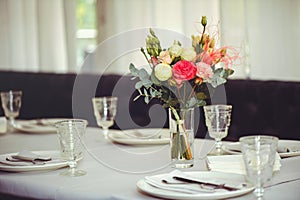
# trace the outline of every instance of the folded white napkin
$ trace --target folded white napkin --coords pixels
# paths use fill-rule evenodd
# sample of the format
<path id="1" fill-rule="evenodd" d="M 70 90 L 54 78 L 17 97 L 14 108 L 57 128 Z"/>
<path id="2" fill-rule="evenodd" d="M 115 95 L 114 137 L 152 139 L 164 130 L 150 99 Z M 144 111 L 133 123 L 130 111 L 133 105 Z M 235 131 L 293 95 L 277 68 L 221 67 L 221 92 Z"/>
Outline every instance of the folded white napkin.
<path id="1" fill-rule="evenodd" d="M 51 161 L 57 162 L 57 160 L 54 160 L 51 158 L 52 157 L 39 155 L 27 150 L 23 150 L 16 154 L 5 157 L 0 157 L 0 163 L 7 165 L 16 166 L 24 166 L 39 165 L 43 165 Z"/>
<path id="2" fill-rule="evenodd" d="M 211 156 L 207 156 L 207 163 L 209 170 L 214 171 L 230 173 L 233 173 L 245 175 L 246 173 L 243 157 L 240 153 L 239 155 L 231 155 Z M 279 171 L 281 166 L 280 160 L 282 160 L 277 152 L 275 158 L 274 166 L 273 170 L 275 171 Z"/>
<path id="3" fill-rule="evenodd" d="M 7 129 L 6 125 L 7 121 L 6 123 L 6 118 L 4 117 L 0 117 L 0 135 L 2 133 L 6 133 L 6 129 Z"/>

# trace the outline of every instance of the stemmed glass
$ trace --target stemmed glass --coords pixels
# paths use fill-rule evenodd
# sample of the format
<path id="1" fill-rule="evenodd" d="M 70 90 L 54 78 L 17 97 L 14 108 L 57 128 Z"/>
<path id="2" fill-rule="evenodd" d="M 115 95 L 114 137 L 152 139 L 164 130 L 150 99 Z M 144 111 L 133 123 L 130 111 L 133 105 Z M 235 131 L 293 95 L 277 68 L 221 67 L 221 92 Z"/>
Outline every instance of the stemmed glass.
<path id="1" fill-rule="evenodd" d="M 273 136 L 255 135 L 257 136 L 247 136 L 241 137 L 239 141 L 240 141 L 247 175 L 247 180 L 252 183 L 255 187 L 254 193 L 258 199 L 263 199 L 264 191 L 264 187 L 263 189 L 264 184 L 272 178 L 276 152 L 278 144 L 278 138 Z"/>
<path id="2" fill-rule="evenodd" d="M 97 124 L 98 126 L 102 127 L 102 128 L 104 132 L 104 137 L 107 138 L 109 126 L 110 128 L 114 123 L 114 119 L 116 115 L 117 109 L 117 102 L 118 98 L 116 97 L 94 97 L 92 100 L 93 104 L 94 114 L 96 118 Z"/>
<path id="3" fill-rule="evenodd" d="M 68 119 L 70 120 L 65 120 L 59 121 L 55 123 L 55 126 L 57 130 L 59 141 L 61 153 L 61 157 L 65 160 L 67 160 L 69 165 L 70 169 L 66 171 L 61 173 L 61 175 L 67 176 L 71 176 L 73 177 L 85 175 L 86 173 L 85 171 L 77 169 L 77 161 L 83 157 L 83 137 L 84 137 L 87 124 L 87 120 L 77 119 Z"/>
<path id="4" fill-rule="evenodd" d="M 211 155 L 220 155 L 224 154 L 224 153 L 222 149 L 222 142 L 221 140 L 227 136 L 229 127 L 230 126 L 231 116 L 232 106 L 230 105 L 207 105 L 209 106 L 204 106 L 204 110 L 206 126 L 207 126 L 209 134 L 210 137 L 215 139 L 215 148 L 208 154 Z"/>
<path id="5" fill-rule="evenodd" d="M 7 131 L 9 132 L 14 130 L 15 122 L 15 118 L 19 116 L 19 114 L 21 106 L 22 95 L 22 91 L 13 91 L 11 90 L 7 92 L 2 92 L 0 93 L 1 97 L 2 105 L 7 121 Z"/>

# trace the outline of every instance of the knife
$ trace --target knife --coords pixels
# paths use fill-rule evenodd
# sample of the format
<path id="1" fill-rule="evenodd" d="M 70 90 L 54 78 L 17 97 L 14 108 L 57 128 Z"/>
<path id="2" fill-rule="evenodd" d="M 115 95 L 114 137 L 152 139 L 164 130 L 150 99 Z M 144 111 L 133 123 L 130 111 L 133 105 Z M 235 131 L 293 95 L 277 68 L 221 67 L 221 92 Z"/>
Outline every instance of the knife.
<path id="1" fill-rule="evenodd" d="M 192 179 L 182 177 L 174 176 L 173 175 L 173 179 L 181 181 L 188 183 L 193 183 L 202 184 L 208 186 L 213 186 L 215 190 L 216 189 L 224 189 L 230 191 L 234 191 L 239 190 L 239 188 L 228 186 L 227 186 L 224 184 L 219 184 L 206 182 Z"/>

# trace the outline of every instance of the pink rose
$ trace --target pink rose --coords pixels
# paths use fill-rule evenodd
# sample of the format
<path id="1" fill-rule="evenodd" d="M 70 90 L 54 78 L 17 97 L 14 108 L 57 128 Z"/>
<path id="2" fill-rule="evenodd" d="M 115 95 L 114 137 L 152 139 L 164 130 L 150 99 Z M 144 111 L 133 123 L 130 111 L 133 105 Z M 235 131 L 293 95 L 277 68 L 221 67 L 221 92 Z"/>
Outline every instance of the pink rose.
<path id="1" fill-rule="evenodd" d="M 173 66 L 172 71 L 173 75 L 173 79 L 175 80 L 178 85 L 181 85 L 183 81 L 187 81 L 190 80 L 195 77 L 197 70 L 196 66 L 191 62 L 184 60 L 182 60 L 178 62 Z"/>
<path id="2" fill-rule="evenodd" d="M 199 62 L 197 63 L 196 64 L 197 68 L 197 72 L 196 75 L 201 78 L 204 79 L 209 79 L 213 77 L 213 71 L 210 65 L 207 64 L 203 62 Z"/>

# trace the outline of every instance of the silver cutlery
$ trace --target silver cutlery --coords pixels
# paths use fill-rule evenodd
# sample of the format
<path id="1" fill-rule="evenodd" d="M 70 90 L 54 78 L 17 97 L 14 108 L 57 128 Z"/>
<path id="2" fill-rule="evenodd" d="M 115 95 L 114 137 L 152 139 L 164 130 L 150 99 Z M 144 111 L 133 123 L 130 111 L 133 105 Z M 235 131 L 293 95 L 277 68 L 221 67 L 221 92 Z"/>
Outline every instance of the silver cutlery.
<path id="1" fill-rule="evenodd" d="M 209 186 L 214 188 L 212 189 L 224 189 L 228 191 L 235 191 L 240 189 L 235 187 L 224 185 L 226 184 L 219 184 L 207 182 L 196 180 L 182 177 L 174 176 L 173 175 L 173 179 L 181 181 L 187 183 L 193 183 L 200 184 L 204 186 Z M 242 185 L 245 186 L 245 184 Z"/>
<path id="2" fill-rule="evenodd" d="M 164 179 L 161 181 L 165 184 L 169 184 L 171 185 L 175 184 L 173 185 L 188 184 L 196 184 L 194 183 L 190 183 L 179 181 L 181 182 L 171 182 L 165 179 Z M 197 184 L 203 189 L 210 190 L 213 192 L 215 191 L 215 187 L 205 185 L 196 183 Z"/>
<path id="3" fill-rule="evenodd" d="M 37 164 L 42 165 L 47 163 L 45 161 L 37 160 L 25 160 L 17 159 L 10 157 L 12 158 L 6 157 L 6 161 L 13 162 L 28 162 L 33 164 Z"/>

